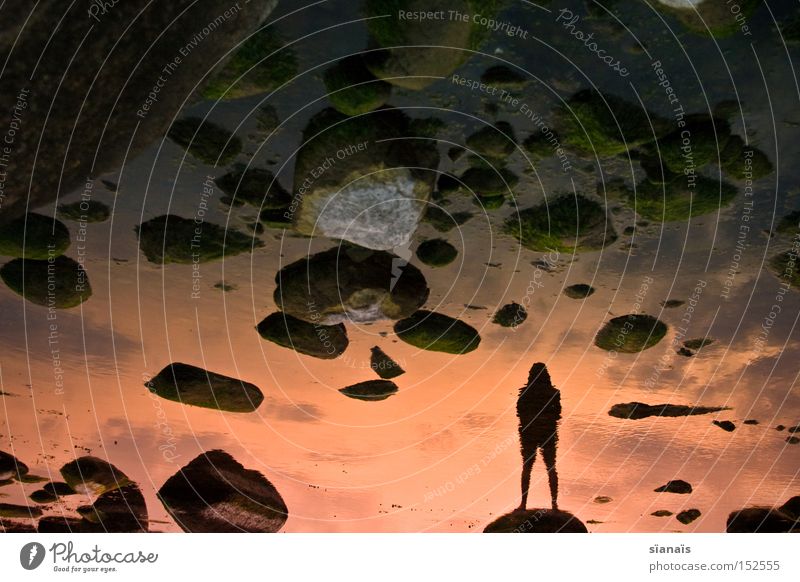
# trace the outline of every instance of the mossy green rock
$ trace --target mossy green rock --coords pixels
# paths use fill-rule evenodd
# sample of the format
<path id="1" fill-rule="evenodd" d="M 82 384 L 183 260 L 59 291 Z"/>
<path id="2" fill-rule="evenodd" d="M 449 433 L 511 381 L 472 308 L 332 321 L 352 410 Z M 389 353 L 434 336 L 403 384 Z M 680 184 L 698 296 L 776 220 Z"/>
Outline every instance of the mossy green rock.
<path id="1" fill-rule="evenodd" d="M 288 507 L 273 484 L 258 471 L 245 468 L 229 454 L 220 450 L 212 450 L 200 455 L 167 480 L 158 492 L 158 498 L 176 522 L 184 531 L 202 533 L 273 533 L 279 531 L 288 518 Z"/>
<path id="2" fill-rule="evenodd" d="M 257 329 L 262 338 L 302 354 L 322 359 L 333 359 L 339 357 L 346 349 L 349 343 L 345 327 L 341 324 L 328 326 L 310 323 L 284 313 L 277 312 L 268 316 L 258 324 Z"/>
<path id="3" fill-rule="evenodd" d="M 597 334 L 594 342 L 596 346 L 604 350 L 625 353 L 637 353 L 652 347 L 659 343 L 667 333 L 668 326 L 653 316 L 642 314 L 631 314 L 610 319 Z"/>
<path id="4" fill-rule="evenodd" d="M 110 209 L 107 205 L 99 201 L 92 200 L 80 201 L 69 204 L 59 206 L 58 211 L 60 216 L 66 219 L 79 222 L 96 223 L 103 222 L 107 220 L 111 214 Z"/>
<path id="5" fill-rule="evenodd" d="M 60 256 L 70 247 L 70 236 L 68 228 L 61 221 L 35 213 L 28 214 L 13 220 L 0 227 L 0 255 L 31 259 L 46 259 L 52 256 Z"/>
<path id="6" fill-rule="evenodd" d="M 597 202 L 582 195 L 561 195 L 551 202 L 521 211 L 509 217 L 505 222 L 504 231 L 515 238 L 525 247 L 535 251 L 546 251 L 575 252 L 600 250 L 617 240 L 617 235 L 603 207 Z"/>
<path id="7" fill-rule="evenodd" d="M 472 22 L 470 17 L 473 11 L 491 19 L 499 4 L 498 0 L 365 0 L 364 11 L 372 43 L 386 50 L 368 53 L 367 65 L 374 75 L 400 87 L 417 90 L 425 88 L 440 77 L 447 77 L 467 60 L 488 34 L 488 28 Z M 469 16 L 466 22 L 459 18 L 432 21 L 403 19 L 399 12 L 428 12 L 453 10 Z"/>
<path id="8" fill-rule="evenodd" d="M 25 518 L 30 519 L 39 517 L 42 515 L 42 511 L 39 507 L 33 506 L 18 505 L 5 503 L 0 503 L 0 518 Z"/>
<path id="9" fill-rule="evenodd" d="M 125 486 L 131 483 L 127 476 L 113 465 L 102 459 L 91 456 L 83 456 L 63 466 L 60 471 L 65 482 L 75 491 L 81 494 L 89 494 L 100 495 L 108 491 Z"/>
<path id="10" fill-rule="evenodd" d="M 350 398 L 367 401 L 377 401 L 384 400 L 398 391 L 397 385 L 393 382 L 389 380 L 381 379 L 383 380 L 371 380 L 352 385 L 344 388 L 339 391 Z"/>
<path id="11" fill-rule="evenodd" d="M 416 255 L 423 264 L 434 267 L 440 267 L 445 266 L 453 262 L 458 255 L 457 249 L 443 239 L 433 239 L 422 242 L 416 250 Z"/>
<path id="12" fill-rule="evenodd" d="M 424 221 L 430 223 L 438 232 L 448 232 L 457 226 L 463 225 L 473 217 L 472 213 L 463 211 L 455 212 L 449 212 L 435 206 L 429 206 L 424 217 Z"/>
<path id="13" fill-rule="evenodd" d="M 772 163 L 764 152 L 752 146 L 748 146 L 739 136 L 732 136 L 722 153 L 721 164 L 726 173 L 739 180 L 751 179 L 756 180 L 772 173 L 774 168 Z"/>
<path id="14" fill-rule="evenodd" d="M 218 100 L 218 99 L 229 100 L 265 93 L 276 89 L 293 78 L 297 73 L 297 60 L 291 48 L 285 47 L 283 41 L 275 32 L 273 23 L 255 33 L 243 43 L 230 59 L 213 77 L 201 93 L 205 99 Z"/>
<path id="15" fill-rule="evenodd" d="M 576 284 L 564 288 L 563 293 L 568 297 L 574 299 L 584 299 L 588 297 L 593 294 L 595 290 L 592 286 L 585 284 Z"/>
<path id="16" fill-rule="evenodd" d="M 346 115 L 353 116 L 362 114 L 383 106 L 391 96 L 392 85 L 384 81 L 376 78 L 367 68 L 361 55 L 354 55 L 344 59 L 326 71 L 323 78 L 328 94 L 328 99 L 337 110 Z"/>
<path id="17" fill-rule="evenodd" d="M 497 324 L 503 327 L 515 328 L 526 320 L 528 316 L 527 310 L 521 305 L 514 302 L 503 306 L 493 315 L 493 323 Z"/>
<path id="18" fill-rule="evenodd" d="M 79 263 L 65 256 L 60 256 L 52 260 L 15 259 L 0 267 L 0 277 L 10 289 L 34 304 L 61 309 L 66 309 L 77 306 L 92 296 L 92 289 L 85 271 Z"/>
<path id="19" fill-rule="evenodd" d="M 711 118 L 705 115 L 693 115 L 686 118 L 686 127 L 677 129 L 659 140 L 658 151 L 665 166 L 672 172 L 683 175 L 685 168 L 701 168 L 720 159 L 725 148 L 731 136 L 729 124 L 723 120 Z"/>
<path id="20" fill-rule="evenodd" d="M 238 166 L 228 173 L 216 179 L 215 182 L 220 189 L 232 198 L 246 203 L 261 209 L 281 209 L 287 207 L 291 202 L 291 196 L 281 185 L 270 170 L 255 168 L 247 168 L 243 166 Z"/>
<path id="21" fill-rule="evenodd" d="M 461 321 L 442 314 L 421 310 L 407 318 L 399 321 L 394 325 L 394 330 L 398 337 L 407 343 L 424 350 L 457 354 L 463 354 L 473 351 L 479 346 L 481 339 L 478 331 L 471 326 Z"/>
<path id="22" fill-rule="evenodd" d="M 281 208 L 279 209 L 264 209 L 259 216 L 259 220 L 265 227 L 277 229 L 286 229 L 291 228 L 292 224 L 291 215 L 287 216 L 289 210 L 285 208 Z"/>
<path id="23" fill-rule="evenodd" d="M 172 125 L 167 134 L 170 139 L 185 149 L 193 156 L 203 163 L 210 165 L 226 165 L 233 161 L 242 149 L 242 143 L 240 139 L 224 128 L 212 122 L 196 117 L 189 117 L 175 121 Z"/>
<path id="24" fill-rule="evenodd" d="M 800 210 L 795 210 L 783 217 L 778 223 L 776 230 L 779 234 L 786 234 L 795 235 L 800 232 Z"/>
<path id="25" fill-rule="evenodd" d="M 171 363 L 144 385 L 152 392 L 165 399 L 190 405 L 232 412 L 251 412 L 257 409 L 264 399 L 262 391 L 255 385 L 235 378 L 211 372 L 199 367 L 181 363 Z"/>
<path id="26" fill-rule="evenodd" d="M 663 119 L 653 114 L 648 115 L 641 107 L 616 96 L 587 89 L 574 94 L 557 112 L 557 120 L 562 141 L 571 148 L 582 153 L 603 156 L 617 155 L 652 141 L 669 131 L 669 124 Z"/>
<path id="27" fill-rule="evenodd" d="M 716 212 L 728 206 L 734 199 L 738 192 L 736 187 L 726 182 L 697 175 L 692 187 L 685 176 L 678 176 L 662 186 L 645 180 L 638 185 L 635 192 L 629 188 L 622 189 L 622 202 L 642 217 L 657 222 L 679 221 Z"/>
<path id="28" fill-rule="evenodd" d="M 490 126 L 484 127 L 467 137 L 466 141 L 466 145 L 471 149 L 483 156 L 504 161 L 506 157 L 513 153 L 516 149 L 516 140 L 513 128 L 508 122 L 497 122 L 494 127 Z"/>
<path id="29" fill-rule="evenodd" d="M 286 266 L 277 273 L 275 278 L 276 286 L 274 301 L 283 312 L 312 324 L 331 325 L 347 321 L 366 323 L 382 319 L 399 319 L 411 315 L 424 304 L 429 295 L 429 289 L 424 276 L 417 267 L 390 253 L 371 250 L 349 245 L 345 245 L 304 258 Z"/>
<path id="30" fill-rule="evenodd" d="M 514 186 L 518 183 L 519 179 L 517 175 L 505 168 L 472 167 L 466 170 L 460 178 L 466 188 L 473 194 L 482 199 L 500 196 L 511 196 Z"/>
<path id="31" fill-rule="evenodd" d="M 176 263 L 187 264 L 207 262 L 248 252 L 255 248 L 262 247 L 264 243 L 252 236 L 208 222 L 201 223 L 174 215 L 162 215 L 142 223 L 136 228 L 140 248 L 149 261 L 158 264 Z"/>

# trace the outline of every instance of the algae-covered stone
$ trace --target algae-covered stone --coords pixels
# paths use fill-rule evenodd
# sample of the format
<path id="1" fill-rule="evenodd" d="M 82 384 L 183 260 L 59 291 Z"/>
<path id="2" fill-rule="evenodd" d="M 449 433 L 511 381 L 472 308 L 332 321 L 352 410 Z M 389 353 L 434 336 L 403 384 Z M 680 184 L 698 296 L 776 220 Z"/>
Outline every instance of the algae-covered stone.
<path id="1" fill-rule="evenodd" d="M 752 146 L 748 146 L 739 136 L 732 136 L 722 153 L 721 164 L 724 170 L 731 176 L 740 180 L 748 179 L 757 180 L 772 173 L 774 168 L 772 163 L 764 152 Z"/>
<path id="2" fill-rule="evenodd" d="M 429 206 L 423 219 L 433 226 L 438 232 L 448 232 L 457 226 L 463 225 L 474 216 L 472 213 L 464 211 L 454 212 L 448 212 L 436 206 Z"/>
<path id="3" fill-rule="evenodd" d="M 255 237 L 208 222 L 198 223 L 194 220 L 184 218 L 174 215 L 161 215 L 139 225 L 136 229 L 140 248 L 150 262 L 158 264 L 176 263 L 191 264 L 202 263 L 249 252 L 254 248 L 262 247 L 264 243 Z"/>
<path id="4" fill-rule="evenodd" d="M 361 55 L 354 55 L 344 59 L 326 71 L 323 78 L 328 94 L 328 99 L 335 108 L 346 115 L 353 116 L 362 114 L 373 110 L 384 105 L 389 99 L 391 95 L 391 84 L 376 78 L 367 68 Z"/>
<path id="5" fill-rule="evenodd" d="M 128 477 L 112 464 L 102 459 L 91 456 L 83 456 L 63 466 L 60 471 L 65 482 L 75 491 L 82 494 L 88 494 L 101 495 L 106 492 L 130 484 Z"/>
<path id="6" fill-rule="evenodd" d="M 384 400 L 398 391 L 398 387 L 394 382 L 384 379 L 379 380 L 370 380 L 352 385 L 339 390 L 343 394 L 351 398 L 368 401 L 375 401 Z"/>
<path id="7" fill-rule="evenodd" d="M 70 236 L 68 228 L 60 221 L 54 218 L 35 213 L 30 213 L 3 224 L 0 230 L 0 255 L 30 259 L 44 259 L 61 255 L 70 247 Z"/>
<path id="8" fill-rule="evenodd" d="M 586 526 L 574 515 L 565 511 L 541 508 L 543 509 L 517 510 L 500 517 L 485 527 L 484 533 L 588 533 Z"/>
<path id="9" fill-rule="evenodd" d="M 407 318 L 399 321 L 394 325 L 394 330 L 400 339 L 414 346 L 425 350 L 455 354 L 464 354 L 475 350 L 478 346 L 481 339 L 476 329 L 461 321 L 442 314 L 421 310 Z"/>
<path id="10" fill-rule="evenodd" d="M 585 284 L 575 284 L 570 286 L 565 287 L 563 291 L 566 296 L 573 299 L 584 299 L 590 296 L 595 292 L 595 288 L 589 285 Z"/>
<path id="11" fill-rule="evenodd" d="M 528 316 L 527 310 L 521 305 L 515 302 L 512 302 L 501 307 L 494 315 L 492 321 L 494 323 L 503 327 L 515 328 L 526 320 Z"/>
<path id="12" fill-rule="evenodd" d="M 209 165 L 225 165 L 233 161 L 242 149 L 242 143 L 240 139 L 221 126 L 198 117 L 189 117 L 175 121 L 172 125 L 167 134 L 170 139 L 185 149 L 193 156 L 202 162 Z"/>
<path id="13" fill-rule="evenodd" d="M 227 194 L 233 199 L 247 203 L 260 209 L 279 209 L 286 208 L 291 202 L 291 196 L 281 185 L 275 177 L 273 173 L 268 170 L 257 168 L 248 168 L 244 166 L 237 166 L 230 172 L 216 179 L 215 183 Z"/>
<path id="14" fill-rule="evenodd" d="M 39 517 L 42 515 L 42 511 L 39 507 L 4 503 L 0 503 L 0 517 L 9 518 L 26 518 L 30 519 Z"/>
<path id="15" fill-rule="evenodd" d="M 521 89 L 527 81 L 527 79 L 514 70 L 504 65 L 497 65 L 489 68 L 482 74 L 480 79 L 482 83 L 495 87 L 510 89 Z"/>
<path id="16" fill-rule="evenodd" d="M 687 168 L 700 168 L 719 160 L 731 136 L 729 124 L 724 120 L 712 118 L 706 115 L 692 115 L 685 118 L 686 126 L 675 130 L 659 140 L 658 145 L 658 151 L 665 166 L 672 172 L 682 175 Z"/>
<path id="17" fill-rule="evenodd" d="M 699 350 L 704 347 L 710 345 L 716 341 L 714 338 L 706 337 L 704 338 L 698 338 L 687 340 L 683 342 L 684 347 L 691 350 Z"/>
<path id="18" fill-rule="evenodd" d="M 433 141 L 411 136 L 408 117 L 397 109 L 382 108 L 363 116 L 348 117 L 332 109 L 326 109 L 313 117 L 304 131 L 303 144 L 296 157 L 294 184 L 294 197 L 287 212 L 293 219 L 295 229 L 301 234 L 345 240 L 370 249 L 388 250 L 407 245 L 417 228 L 432 193 L 439 160 L 438 152 Z"/>
<path id="19" fill-rule="evenodd" d="M 423 242 L 419 245 L 416 251 L 416 255 L 421 262 L 429 266 L 436 267 L 446 266 L 455 260 L 458 254 L 457 250 L 453 245 L 442 239 L 432 239 Z"/>
<path id="20" fill-rule="evenodd" d="M 292 227 L 292 221 L 291 216 L 288 216 L 287 209 L 282 208 L 280 209 L 265 209 L 260 213 L 259 218 L 260 223 L 268 228 L 281 229 L 288 229 Z"/>
<path id="21" fill-rule="evenodd" d="M 417 90 L 424 88 L 441 77 L 447 77 L 467 60 L 488 34 L 489 29 L 469 17 L 474 13 L 491 20 L 499 5 L 498 0 L 365 0 L 364 11 L 372 42 L 385 50 L 371 52 L 367 56 L 367 65 L 376 76 L 400 87 Z M 403 13 L 425 12 L 452 11 L 467 15 L 467 19 L 449 18 L 435 20 L 402 18 Z"/>
<path id="22" fill-rule="evenodd" d="M 111 212 L 109 207 L 105 204 L 99 201 L 93 200 L 86 200 L 58 206 L 59 215 L 63 218 L 74 221 L 92 223 L 96 223 L 103 222 L 109 218 Z"/>
<path id="23" fill-rule="evenodd" d="M 93 294 L 88 277 L 81 264 L 65 256 L 59 256 L 52 260 L 15 259 L 0 267 L 0 277 L 10 289 L 34 304 L 61 309 L 67 309 L 78 305 L 85 301 Z"/>
<path id="24" fill-rule="evenodd" d="M 768 265 L 771 272 L 780 279 L 789 283 L 795 290 L 800 289 L 800 265 L 798 261 L 798 255 L 792 251 L 786 251 L 771 258 Z"/>
<path id="25" fill-rule="evenodd" d="M 460 179 L 468 190 L 481 199 L 506 196 L 511 196 L 513 187 L 518 183 L 519 179 L 517 175 L 505 168 L 497 168 L 473 167 L 468 169 L 461 175 Z"/>
<path id="26" fill-rule="evenodd" d="M 679 221 L 719 211 L 729 205 L 736 196 L 738 191 L 736 187 L 726 182 L 697 175 L 691 183 L 684 175 L 673 178 L 663 185 L 645 181 L 639 184 L 636 189 L 624 189 L 623 194 L 623 202 L 642 217 L 654 221 Z"/>
<path id="27" fill-rule="evenodd" d="M 186 532 L 220 533 L 231 532 L 272 533 L 279 531 L 288 518 L 288 509 L 280 494 L 272 483 L 258 471 L 246 469 L 229 454 L 220 450 L 213 450 L 200 455 L 167 480 L 158 492 L 159 499 L 178 525 Z"/>
<path id="28" fill-rule="evenodd" d="M 379 347 L 375 345 L 371 350 L 370 364 L 372 368 L 381 379 L 392 379 L 405 373 L 405 370 Z"/>
<path id="29" fill-rule="evenodd" d="M 586 89 L 574 94 L 558 111 L 557 116 L 560 133 L 563 143 L 582 153 L 604 156 L 616 155 L 650 142 L 669 131 L 669 123 L 652 113 L 648 115 L 640 106 L 613 95 L 601 93 L 595 90 Z"/>
<path id="30" fill-rule="evenodd" d="M 323 359 L 333 359 L 339 357 L 346 349 L 349 342 L 344 324 L 332 325 L 325 325 L 309 323 L 285 313 L 277 312 L 268 316 L 258 324 L 257 329 L 262 338 L 302 354 Z"/>
<path id="31" fill-rule="evenodd" d="M 43 504 L 49 504 L 54 502 L 58 500 L 58 496 L 52 492 L 44 489 L 40 489 L 32 492 L 29 496 L 30 499 L 36 503 Z"/>
<path id="32" fill-rule="evenodd" d="M 184 404 L 233 412 L 253 412 L 262 402 L 264 397 L 262 391 L 255 385 L 238 379 L 208 371 L 202 368 L 182 363 L 174 363 L 168 365 L 144 385 L 152 392 L 163 398 Z"/>
<path id="33" fill-rule="evenodd" d="M 597 334 L 594 342 L 596 346 L 604 350 L 625 353 L 637 353 L 653 347 L 661 341 L 668 331 L 668 326 L 653 316 L 642 314 L 630 314 L 611 319 Z"/>
<path id="34" fill-rule="evenodd" d="M 76 508 L 78 513 L 86 521 L 98 527 L 98 530 L 111 533 L 134 533 L 147 531 L 149 522 L 145 499 L 138 485 L 131 483 L 102 493 L 93 504 Z"/>
<path id="35" fill-rule="evenodd" d="M 268 92 L 276 89 L 293 78 L 297 73 L 297 60 L 292 49 L 287 47 L 274 29 L 274 24 L 270 24 L 250 36 L 214 76 L 201 93 L 204 98 L 214 100 L 222 99 L 227 100 L 241 98 Z"/>
<path id="36" fill-rule="evenodd" d="M 557 134 L 551 130 L 551 134 L 540 132 L 534 133 L 528 136 L 522 143 L 523 148 L 528 152 L 529 156 L 535 160 L 547 158 L 557 154 L 560 142 Z"/>
<path id="37" fill-rule="evenodd" d="M 516 140 L 513 128 L 509 123 L 500 121 L 493 126 L 484 127 L 467 137 L 466 142 L 467 146 L 479 154 L 486 157 L 503 160 L 515 151 L 516 147 Z"/>
<path id="38" fill-rule="evenodd" d="M 800 210 L 795 210 L 781 218 L 776 228 L 776 231 L 781 234 L 789 234 L 793 235 L 800 232 Z"/>
<path id="39" fill-rule="evenodd" d="M 525 247 L 535 251 L 546 251 L 575 252 L 599 250 L 614 242 L 618 237 L 602 206 L 597 202 L 582 195 L 573 196 L 563 195 L 550 202 L 518 212 L 507 219 L 504 226 L 504 231 L 513 236 Z"/>
<path id="40" fill-rule="evenodd" d="M 729 409 L 725 407 L 710 407 L 683 405 L 664 404 L 650 405 L 638 402 L 614 404 L 608 413 L 611 417 L 636 420 L 655 416 L 662 417 L 678 417 L 708 414 Z"/>
<path id="41" fill-rule="evenodd" d="M 352 321 L 365 323 L 382 319 L 398 319 L 409 316 L 425 303 L 429 295 L 429 290 L 424 276 L 416 267 L 397 256 L 383 251 L 377 251 L 346 245 L 304 258 L 287 266 L 277 273 L 275 279 L 277 285 L 274 295 L 275 304 L 284 312 L 312 324 L 331 325 L 345 321 Z"/>

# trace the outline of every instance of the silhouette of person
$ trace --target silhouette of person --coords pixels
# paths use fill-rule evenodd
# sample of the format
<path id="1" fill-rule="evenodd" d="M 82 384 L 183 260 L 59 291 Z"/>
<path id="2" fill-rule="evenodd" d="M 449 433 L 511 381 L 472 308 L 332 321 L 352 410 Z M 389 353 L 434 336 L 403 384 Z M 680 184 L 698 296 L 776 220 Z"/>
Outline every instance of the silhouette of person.
<path id="1" fill-rule="evenodd" d="M 517 405 L 517 413 L 519 420 L 519 432 L 523 462 L 521 480 L 521 502 L 518 509 L 526 510 L 531 473 L 536 457 L 537 450 L 541 449 L 548 475 L 552 506 L 552 510 L 557 510 L 558 480 L 556 468 L 556 457 L 558 422 L 561 417 L 560 391 L 553 386 L 545 364 L 535 362 L 529 373 L 528 383 L 520 389 Z"/>

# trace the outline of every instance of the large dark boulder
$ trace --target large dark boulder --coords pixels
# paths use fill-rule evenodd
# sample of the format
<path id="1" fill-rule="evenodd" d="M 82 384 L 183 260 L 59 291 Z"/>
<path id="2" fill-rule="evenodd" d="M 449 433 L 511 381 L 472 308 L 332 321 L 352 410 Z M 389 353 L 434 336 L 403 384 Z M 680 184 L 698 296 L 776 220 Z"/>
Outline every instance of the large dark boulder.
<path id="1" fill-rule="evenodd" d="M 523 510 L 519 509 L 500 517 L 485 527 L 484 533 L 588 533 L 586 526 L 574 515 L 566 511 L 547 509 L 537 509 Z"/>

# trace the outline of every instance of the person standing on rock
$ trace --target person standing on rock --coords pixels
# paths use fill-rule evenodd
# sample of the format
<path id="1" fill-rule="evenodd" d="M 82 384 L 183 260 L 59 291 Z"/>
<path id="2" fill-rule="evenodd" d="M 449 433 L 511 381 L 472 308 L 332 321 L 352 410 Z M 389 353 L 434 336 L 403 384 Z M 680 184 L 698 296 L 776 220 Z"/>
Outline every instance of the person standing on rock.
<path id="1" fill-rule="evenodd" d="M 518 510 L 526 510 L 531 474 L 536 457 L 537 450 L 541 449 L 548 475 L 552 506 L 552 510 L 557 510 L 558 480 L 556 468 L 556 457 L 558 422 L 561 417 L 560 391 L 553 386 L 546 366 L 542 363 L 535 363 L 530 370 L 527 384 L 520 389 L 517 405 L 517 415 L 519 419 L 519 432 L 523 464 L 521 479 L 521 502 Z"/>

